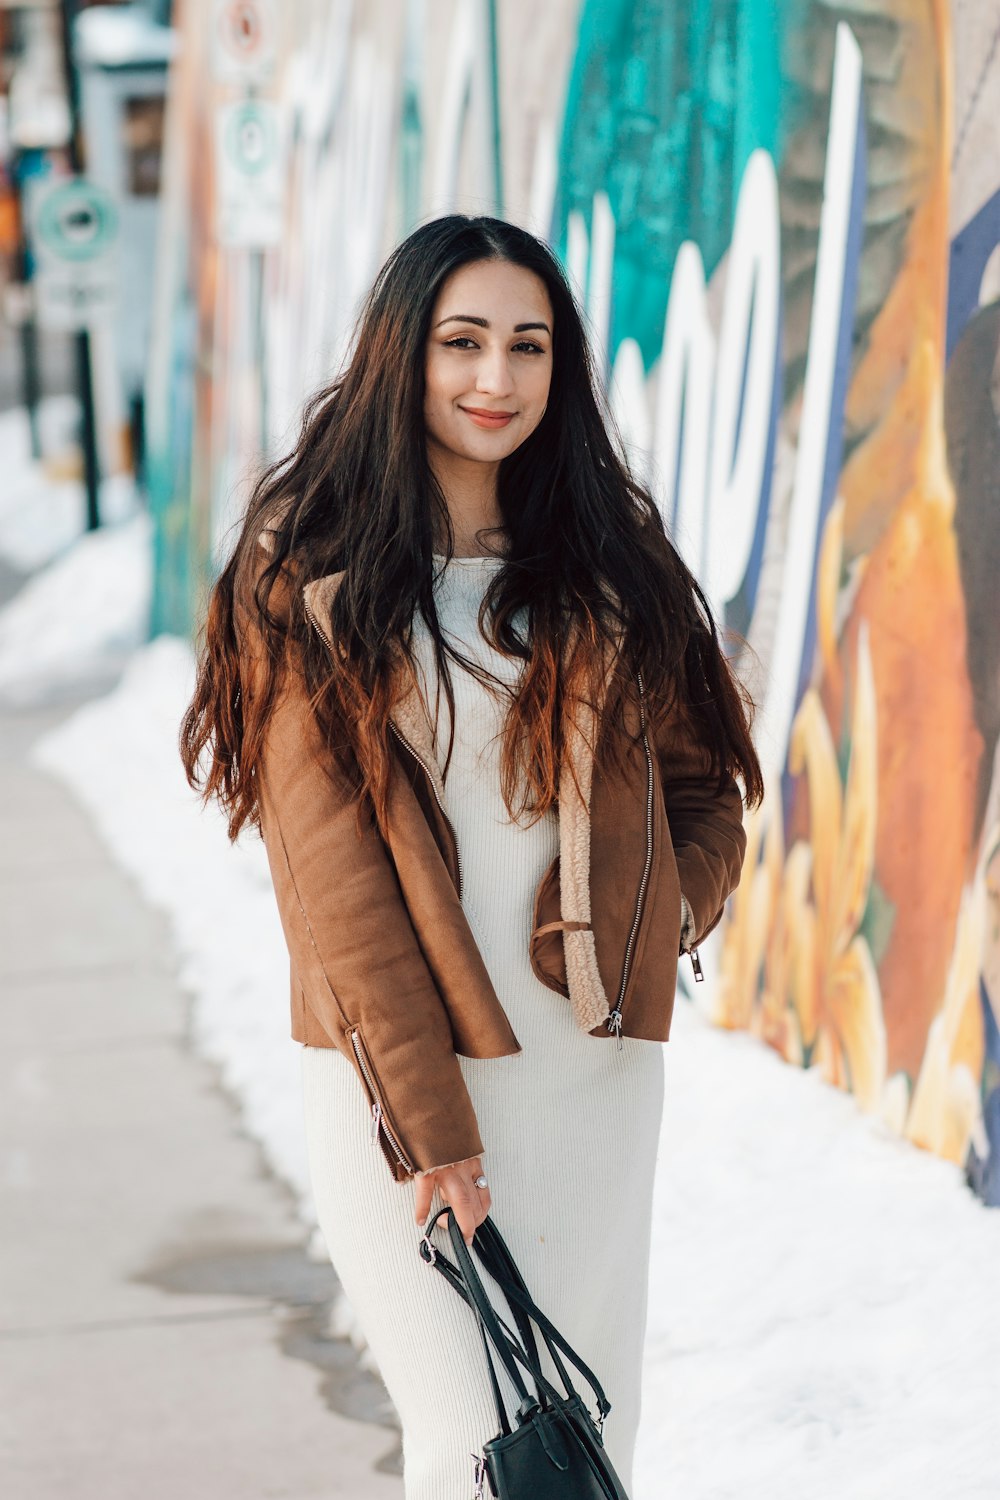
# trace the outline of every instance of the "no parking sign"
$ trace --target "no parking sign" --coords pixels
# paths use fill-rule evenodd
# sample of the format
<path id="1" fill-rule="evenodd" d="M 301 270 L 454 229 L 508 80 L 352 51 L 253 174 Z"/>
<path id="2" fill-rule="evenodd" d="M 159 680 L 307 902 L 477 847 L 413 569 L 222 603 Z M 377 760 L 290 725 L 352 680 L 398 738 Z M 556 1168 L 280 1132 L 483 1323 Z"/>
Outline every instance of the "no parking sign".
<path id="1" fill-rule="evenodd" d="M 260 248 L 277 243 L 281 237 L 284 200 L 285 150 L 284 113 L 274 101 L 249 98 L 218 105 L 216 119 L 216 148 L 218 195 L 218 237 L 221 244 L 248 248 Z"/>
<path id="2" fill-rule="evenodd" d="M 219 81 L 247 83 L 261 81 L 273 74 L 277 51 L 278 12 L 272 0 L 215 0 L 213 18 L 213 72 Z"/>
<path id="3" fill-rule="evenodd" d="M 105 319 L 115 306 L 117 289 L 119 212 L 114 199 L 105 189 L 82 177 L 51 181 L 43 179 L 32 186 L 28 207 L 28 224 L 31 248 L 35 262 L 34 280 L 36 312 L 39 322 L 47 327 L 79 331 Z"/>

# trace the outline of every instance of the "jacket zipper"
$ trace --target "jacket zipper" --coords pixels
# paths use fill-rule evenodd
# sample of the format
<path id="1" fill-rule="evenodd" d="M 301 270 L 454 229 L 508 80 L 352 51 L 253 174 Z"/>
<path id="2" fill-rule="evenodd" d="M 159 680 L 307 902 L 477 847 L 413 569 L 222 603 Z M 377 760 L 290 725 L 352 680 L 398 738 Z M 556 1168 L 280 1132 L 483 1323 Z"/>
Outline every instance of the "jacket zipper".
<path id="1" fill-rule="evenodd" d="M 431 786 L 451 837 L 455 853 L 458 876 L 457 886 L 459 898 L 461 899 L 463 882 L 461 853 L 456 834 L 438 789 L 437 782 L 423 758 L 403 735 L 390 717 L 389 724 L 396 736 L 423 769 Z"/>
<path id="2" fill-rule="evenodd" d="M 691 943 L 685 944 L 682 939 L 680 950 L 680 955 L 687 954 L 691 959 L 696 981 L 701 981 L 704 977 L 697 951 L 697 947 Z M 682 892 L 681 898 L 684 914 L 682 922 L 682 930 L 687 928 L 693 921 L 693 915 L 689 904 L 684 897 Z"/>
<path id="3" fill-rule="evenodd" d="M 635 910 L 627 944 L 616 1004 L 607 1018 L 607 1026 L 618 1038 L 619 1050 L 622 1050 L 622 1005 L 652 863 L 653 845 L 653 825 L 654 783 L 652 757 L 646 728 L 643 685 L 641 673 L 636 673 L 642 707 L 642 736 L 647 765 L 646 846 L 646 859 L 637 897 Z M 683 950 L 690 957 L 696 981 L 701 981 L 704 977 L 696 945 Z"/>
<path id="4" fill-rule="evenodd" d="M 645 721 L 644 692 L 641 674 L 637 672 L 637 678 L 642 708 L 642 736 L 647 765 L 646 834 L 646 855 L 632 922 L 628 938 L 616 1003 L 607 1018 L 607 1027 L 618 1038 L 618 1049 L 622 1051 L 622 1006 L 650 873 L 652 865 L 653 845 L 653 812 L 654 782 L 652 758 Z"/>
<path id="5" fill-rule="evenodd" d="M 380 1131 L 390 1146 L 396 1159 L 409 1173 L 413 1174 L 413 1169 L 385 1119 L 381 1100 L 370 1070 L 359 1033 L 359 1028 L 355 1027 L 349 1033 L 355 1056 L 372 1098 L 371 1110 L 372 1114 L 371 1139 L 374 1144 Z"/>
<path id="6" fill-rule="evenodd" d="M 334 644 L 332 638 L 315 613 L 307 597 L 303 594 L 303 601 L 305 612 L 314 627 L 321 636 L 331 653 L 334 651 Z"/>

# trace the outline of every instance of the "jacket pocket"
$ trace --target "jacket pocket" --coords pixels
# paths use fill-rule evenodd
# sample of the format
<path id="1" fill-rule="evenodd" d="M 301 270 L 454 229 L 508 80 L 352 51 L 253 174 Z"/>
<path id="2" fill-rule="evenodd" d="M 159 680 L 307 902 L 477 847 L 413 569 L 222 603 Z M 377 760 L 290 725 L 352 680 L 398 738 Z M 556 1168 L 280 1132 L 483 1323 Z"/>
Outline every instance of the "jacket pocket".
<path id="1" fill-rule="evenodd" d="M 414 1170 L 400 1142 L 398 1134 L 386 1115 L 383 1095 L 375 1068 L 358 1025 L 349 1028 L 346 1035 L 354 1056 L 358 1072 L 364 1086 L 372 1116 L 371 1137 L 373 1142 L 377 1139 L 396 1178 L 413 1175 Z"/>
<path id="2" fill-rule="evenodd" d="M 541 879 L 536 893 L 532 921 L 532 930 L 529 942 L 529 960 L 534 973 L 541 983 L 568 998 L 569 993 L 562 931 L 555 926 L 560 916 L 559 859 L 557 855 Z"/>

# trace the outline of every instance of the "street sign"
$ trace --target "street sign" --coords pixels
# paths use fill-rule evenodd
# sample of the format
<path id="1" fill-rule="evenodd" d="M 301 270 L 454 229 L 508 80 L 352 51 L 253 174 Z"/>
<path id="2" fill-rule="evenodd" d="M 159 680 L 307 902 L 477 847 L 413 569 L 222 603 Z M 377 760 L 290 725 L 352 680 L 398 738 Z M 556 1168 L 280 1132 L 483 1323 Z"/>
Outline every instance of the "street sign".
<path id="1" fill-rule="evenodd" d="M 43 177 L 32 182 L 27 201 L 29 241 L 34 261 L 34 282 L 37 318 L 44 326 L 66 330 L 81 330 L 106 320 L 115 306 L 117 290 L 119 213 L 114 199 L 105 189 L 82 177 L 51 180 Z"/>
<path id="2" fill-rule="evenodd" d="M 260 99 L 245 99 L 217 105 L 216 122 L 217 202 L 217 231 L 220 244 L 259 249 L 279 242 L 283 224 L 286 139 L 283 112 L 274 102 Z"/>
<path id="3" fill-rule="evenodd" d="M 220 82 L 256 83 L 268 79 L 274 72 L 277 49 L 278 18 L 273 0 L 215 0 L 213 13 L 212 46 L 213 73 Z"/>

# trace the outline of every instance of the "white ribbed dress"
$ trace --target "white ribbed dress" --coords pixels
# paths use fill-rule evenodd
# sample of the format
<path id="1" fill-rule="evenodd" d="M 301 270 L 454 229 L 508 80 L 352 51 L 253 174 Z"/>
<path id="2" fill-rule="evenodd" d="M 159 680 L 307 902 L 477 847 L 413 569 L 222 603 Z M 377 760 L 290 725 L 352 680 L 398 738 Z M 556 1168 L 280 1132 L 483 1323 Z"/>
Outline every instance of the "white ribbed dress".
<path id="1" fill-rule="evenodd" d="M 510 1246 L 535 1299 L 600 1378 L 613 1407 L 603 1430 L 612 1461 L 631 1494 L 633 1451 L 640 1410 L 640 1380 L 647 1307 L 652 1187 L 663 1100 L 663 1045 L 626 1036 L 618 1043 L 579 1030 L 567 999 L 538 982 L 528 963 L 528 942 L 536 884 L 559 848 L 555 813 L 530 828 L 511 822 L 499 790 L 498 736 L 506 706 L 465 671 L 449 663 L 456 701 L 456 740 L 445 786 L 448 812 L 462 853 L 464 909 L 523 1051 L 497 1059 L 459 1059 L 480 1126 L 493 1206 L 490 1214 Z M 306 1142 L 317 1216 L 336 1270 L 402 1422 L 405 1500 L 469 1500 L 473 1492 L 473 1458 L 499 1429 L 482 1346 L 472 1310 L 419 1255 L 413 1181 L 395 1182 L 370 1131 L 370 1111 L 352 1065 L 336 1048 L 302 1047 Z M 462 650 L 508 681 L 514 682 L 521 665 L 491 650 L 477 629 L 478 604 L 497 558 L 463 557 L 450 560 L 435 584 L 438 618 Z M 419 620 L 414 639 L 427 683 L 434 668 L 426 628 Z M 448 743 L 448 706 L 442 691 L 438 739 L 442 766 Z"/>

